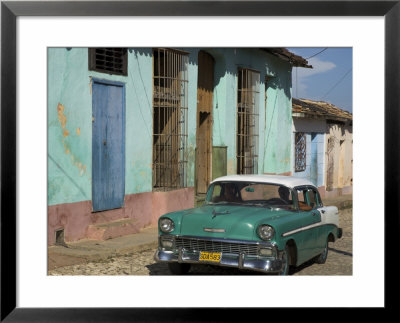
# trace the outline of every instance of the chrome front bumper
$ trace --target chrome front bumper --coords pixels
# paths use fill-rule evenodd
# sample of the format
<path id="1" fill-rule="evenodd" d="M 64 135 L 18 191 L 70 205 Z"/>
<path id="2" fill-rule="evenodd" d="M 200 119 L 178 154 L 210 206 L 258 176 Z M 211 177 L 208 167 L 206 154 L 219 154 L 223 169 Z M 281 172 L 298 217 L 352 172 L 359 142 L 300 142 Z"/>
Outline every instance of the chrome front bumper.
<path id="1" fill-rule="evenodd" d="M 271 257 L 268 258 L 259 256 L 248 256 L 243 253 L 239 254 L 226 254 L 222 253 L 221 258 L 219 262 L 213 262 L 199 261 L 200 252 L 196 251 L 188 251 L 182 248 L 176 251 L 157 250 L 154 256 L 155 261 L 160 262 L 177 262 L 182 263 L 203 264 L 207 264 L 221 266 L 232 267 L 241 269 L 252 270 L 267 273 L 279 272 L 282 267 L 282 261 L 279 259 Z"/>

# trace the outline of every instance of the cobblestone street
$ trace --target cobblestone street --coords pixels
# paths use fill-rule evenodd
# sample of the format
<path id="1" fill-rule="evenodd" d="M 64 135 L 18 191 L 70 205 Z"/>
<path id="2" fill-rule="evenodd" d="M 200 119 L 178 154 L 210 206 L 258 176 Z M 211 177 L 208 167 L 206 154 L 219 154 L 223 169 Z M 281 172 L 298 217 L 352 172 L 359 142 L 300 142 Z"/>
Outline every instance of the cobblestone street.
<path id="1" fill-rule="evenodd" d="M 56 268 L 48 272 L 49 275 L 170 275 L 167 265 L 162 263 L 156 263 L 153 258 L 156 249 L 151 249 L 120 256 L 111 257 L 101 261 L 96 261 L 75 265 Z M 340 226 L 343 230 L 343 237 L 334 243 L 330 243 L 328 258 L 325 264 L 320 265 L 310 261 L 297 268 L 292 269 L 290 275 L 352 275 L 353 262 L 352 247 L 352 208 L 339 210 L 340 218 Z M 196 265 L 190 269 L 189 275 L 260 275 L 260 273 L 248 271 L 242 271 L 235 269 L 212 266 Z"/>

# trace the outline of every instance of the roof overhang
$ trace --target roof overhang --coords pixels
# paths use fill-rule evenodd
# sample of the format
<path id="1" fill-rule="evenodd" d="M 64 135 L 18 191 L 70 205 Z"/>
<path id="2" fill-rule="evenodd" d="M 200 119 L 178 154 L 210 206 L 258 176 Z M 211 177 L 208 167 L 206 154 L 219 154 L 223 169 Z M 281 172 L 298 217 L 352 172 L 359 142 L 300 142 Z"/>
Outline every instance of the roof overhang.
<path id="1" fill-rule="evenodd" d="M 307 60 L 300 56 L 296 55 L 285 48 L 259 48 L 262 50 L 279 58 L 290 63 L 291 65 L 296 67 L 313 68 L 308 62 Z"/>
<path id="2" fill-rule="evenodd" d="M 295 112 L 291 114 L 293 118 L 304 118 L 318 120 L 331 120 L 345 123 L 348 122 L 352 122 L 352 119 L 342 118 L 336 116 L 330 115 L 319 115 L 304 113 Z"/>

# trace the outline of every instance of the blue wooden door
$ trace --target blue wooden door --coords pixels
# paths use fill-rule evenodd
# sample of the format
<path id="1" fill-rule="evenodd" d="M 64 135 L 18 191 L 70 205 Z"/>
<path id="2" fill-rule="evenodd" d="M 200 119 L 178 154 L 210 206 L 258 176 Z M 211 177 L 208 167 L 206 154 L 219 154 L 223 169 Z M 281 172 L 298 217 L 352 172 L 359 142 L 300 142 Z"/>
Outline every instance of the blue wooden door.
<path id="1" fill-rule="evenodd" d="M 92 111 L 93 115 L 92 124 L 92 203 L 93 211 L 98 211 L 118 208 L 123 207 L 125 191 L 125 89 L 124 85 L 120 83 L 93 79 L 92 88 Z"/>

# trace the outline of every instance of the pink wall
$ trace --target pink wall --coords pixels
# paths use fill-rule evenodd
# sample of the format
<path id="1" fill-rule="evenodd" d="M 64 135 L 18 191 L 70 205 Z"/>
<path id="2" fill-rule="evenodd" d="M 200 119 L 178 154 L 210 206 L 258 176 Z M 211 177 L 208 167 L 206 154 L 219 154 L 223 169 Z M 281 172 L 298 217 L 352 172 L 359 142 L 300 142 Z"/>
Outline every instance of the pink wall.
<path id="1" fill-rule="evenodd" d="M 86 238 L 99 239 L 111 238 L 127 234 L 138 233 L 143 227 L 157 225 L 158 218 L 162 215 L 169 212 L 190 208 L 194 207 L 194 187 L 166 192 L 153 192 L 134 194 L 125 196 L 125 204 L 123 208 L 99 212 L 92 212 L 92 205 L 90 201 L 63 204 L 48 206 L 48 245 L 53 245 L 55 242 L 55 232 L 60 229 L 64 229 L 64 235 L 66 243 Z"/>
<path id="2" fill-rule="evenodd" d="M 336 188 L 330 191 L 327 191 L 325 186 L 320 186 L 322 187 L 318 187 L 318 189 L 322 199 L 333 199 L 343 195 L 349 195 L 353 193 L 353 187 L 351 186 L 349 186 L 341 188 Z"/>

